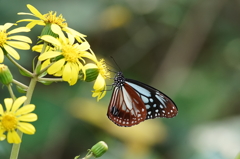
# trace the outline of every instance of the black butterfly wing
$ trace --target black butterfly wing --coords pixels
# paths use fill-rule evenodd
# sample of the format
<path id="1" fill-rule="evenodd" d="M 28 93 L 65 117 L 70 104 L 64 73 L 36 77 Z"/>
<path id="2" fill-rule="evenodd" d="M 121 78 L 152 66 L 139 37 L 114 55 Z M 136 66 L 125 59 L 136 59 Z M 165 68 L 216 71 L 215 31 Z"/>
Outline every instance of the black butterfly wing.
<path id="1" fill-rule="evenodd" d="M 171 118 L 177 115 L 178 111 L 178 109 L 176 105 L 168 96 L 156 89 L 148 85 L 138 81 L 131 79 L 125 79 L 125 82 L 133 88 L 137 93 L 145 105 L 147 112 L 146 119 L 144 120 L 150 119 L 157 118 L 155 117 Z"/>

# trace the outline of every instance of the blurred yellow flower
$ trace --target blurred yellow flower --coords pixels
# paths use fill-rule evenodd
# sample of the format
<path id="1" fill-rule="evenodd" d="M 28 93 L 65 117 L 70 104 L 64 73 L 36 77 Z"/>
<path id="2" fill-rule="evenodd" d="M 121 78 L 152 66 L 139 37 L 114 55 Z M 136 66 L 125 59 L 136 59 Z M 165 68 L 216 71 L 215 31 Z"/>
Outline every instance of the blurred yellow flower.
<path id="1" fill-rule="evenodd" d="M 47 24 L 51 24 L 51 29 L 54 33 L 59 34 L 60 34 L 60 30 L 62 30 L 72 35 L 79 41 L 82 41 L 79 39 L 87 36 L 85 35 L 80 33 L 73 29 L 68 27 L 68 25 L 66 21 L 61 14 L 58 17 L 56 12 L 50 11 L 50 12 L 45 14 L 41 14 L 36 8 L 29 4 L 27 4 L 27 8 L 29 9 L 31 13 L 27 13 L 21 12 L 17 14 L 20 15 L 28 15 L 33 16 L 39 18 L 39 20 L 33 19 L 24 19 L 17 21 L 17 23 L 26 21 L 29 22 L 26 27 L 30 28 L 30 29 L 34 27 L 35 25 L 39 25 L 46 26 Z"/>
<path id="2" fill-rule="evenodd" d="M 30 135 L 35 133 L 35 127 L 31 124 L 26 122 L 32 122 L 37 120 L 37 115 L 31 112 L 35 109 L 35 105 L 31 104 L 26 105 L 20 108 L 20 107 L 25 101 L 27 99 L 26 96 L 18 97 L 14 102 L 12 98 L 8 98 L 4 99 L 4 101 L 6 109 L 5 112 L 1 104 L 0 105 L 0 140 L 4 140 L 6 137 L 3 133 L 7 132 L 7 141 L 10 143 L 20 143 L 21 139 L 17 133 L 16 130 L 17 129 L 26 134 L 30 134 Z"/>
<path id="3" fill-rule="evenodd" d="M 63 80 L 68 82 L 70 85 L 74 85 L 77 81 L 78 80 L 79 70 L 83 70 L 84 73 L 84 68 L 82 63 L 86 63 L 85 62 L 84 58 L 93 59 L 94 55 L 87 51 L 91 48 L 90 47 L 89 43 L 86 41 L 80 44 L 78 43 L 74 43 L 74 37 L 69 34 L 68 33 L 68 38 L 64 37 L 57 39 L 51 36 L 47 35 L 41 37 L 41 39 L 52 44 L 54 47 L 48 51 L 43 53 L 39 56 L 39 61 L 43 61 L 41 69 L 45 68 L 52 64 L 47 70 L 48 74 L 50 74 L 56 76 L 62 76 Z"/>
<path id="4" fill-rule="evenodd" d="M 19 27 L 8 32 L 7 31 L 10 27 L 14 25 L 13 23 L 7 23 L 3 25 L 0 25 L 0 62 L 1 64 L 4 60 L 4 53 L 5 51 L 9 54 L 14 58 L 18 60 L 20 59 L 20 57 L 16 50 L 14 48 L 20 49 L 22 50 L 26 50 L 30 49 L 30 45 L 27 43 L 32 43 L 31 39 L 26 36 L 19 35 L 9 36 L 9 35 L 21 32 L 29 32 L 30 30 L 29 28 L 23 27 Z"/>
<path id="5" fill-rule="evenodd" d="M 99 72 L 98 76 L 97 77 L 93 87 L 94 89 L 92 96 L 97 98 L 98 101 L 103 98 L 106 94 L 106 84 L 105 79 L 110 78 L 110 72 L 109 72 L 104 59 L 102 59 L 99 61 L 97 60 L 95 56 L 94 55 L 94 59 L 93 61 L 97 64 L 91 63 L 87 64 L 84 66 L 84 70 L 97 68 Z"/>

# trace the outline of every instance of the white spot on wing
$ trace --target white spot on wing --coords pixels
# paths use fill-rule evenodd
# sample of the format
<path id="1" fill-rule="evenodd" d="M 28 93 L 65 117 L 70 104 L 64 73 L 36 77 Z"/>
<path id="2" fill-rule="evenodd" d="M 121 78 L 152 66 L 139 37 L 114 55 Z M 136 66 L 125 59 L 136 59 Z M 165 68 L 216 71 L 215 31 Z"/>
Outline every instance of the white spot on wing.
<path id="1" fill-rule="evenodd" d="M 141 94 L 146 95 L 144 96 L 150 97 L 151 95 L 150 91 L 149 91 L 146 89 L 142 87 L 137 85 L 130 82 L 125 81 L 127 82 L 126 83 L 130 85 L 132 87 L 139 92 L 141 92 Z"/>
<path id="2" fill-rule="evenodd" d="M 148 100 L 151 102 L 153 102 L 153 99 L 151 98 Z"/>
<path id="3" fill-rule="evenodd" d="M 143 96 L 141 96 L 141 98 L 144 103 L 148 103 L 149 101 L 147 97 Z"/>
<path id="4" fill-rule="evenodd" d="M 132 110 L 132 100 L 128 93 L 124 87 L 122 87 L 124 101 L 126 102 L 126 106 L 127 106 L 129 110 Z"/>
<path id="5" fill-rule="evenodd" d="M 150 105 L 145 105 L 147 110 L 148 109 L 150 108 Z"/>

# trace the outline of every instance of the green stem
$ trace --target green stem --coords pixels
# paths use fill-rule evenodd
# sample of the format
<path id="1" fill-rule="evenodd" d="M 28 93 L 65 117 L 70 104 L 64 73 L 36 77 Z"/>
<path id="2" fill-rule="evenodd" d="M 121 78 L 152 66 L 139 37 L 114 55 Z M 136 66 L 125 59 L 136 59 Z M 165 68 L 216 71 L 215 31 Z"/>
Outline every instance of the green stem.
<path id="1" fill-rule="evenodd" d="M 40 81 L 44 81 L 55 82 L 61 82 L 64 80 L 61 78 L 44 78 L 38 77 L 39 82 Z"/>
<path id="2" fill-rule="evenodd" d="M 6 55 L 8 59 L 20 69 L 24 72 L 28 72 L 26 73 L 30 75 L 33 76 L 32 72 L 29 71 L 16 62 L 12 57 L 7 54 L 8 55 Z"/>
<path id="3" fill-rule="evenodd" d="M 16 97 L 13 92 L 11 85 L 12 84 L 8 84 L 7 87 L 9 92 L 12 99 L 15 100 L 16 98 Z"/>
<path id="4" fill-rule="evenodd" d="M 38 66 L 42 63 L 39 61 L 38 61 L 33 74 L 31 72 L 32 78 L 29 85 L 26 95 L 27 98 L 25 102 L 24 101 L 24 105 L 30 104 L 31 99 L 37 82 L 37 76 L 36 74 Z M 10 159 L 17 159 L 18 157 L 19 152 L 21 144 L 21 143 L 17 144 L 13 144 L 12 150 L 11 152 Z M 20 138 L 21 140 L 22 138 L 23 133 L 22 132 L 18 130 L 17 132 Z M 43 53 L 44 52 L 47 45 L 45 42 L 42 50 L 41 53 Z M 12 62 L 20 68 L 19 66 L 20 66 L 19 64 L 14 61 L 14 60 L 9 57 Z M 25 69 L 21 67 L 25 71 L 26 71 Z"/>
<path id="5" fill-rule="evenodd" d="M 53 63 L 50 64 L 39 72 L 40 73 L 35 74 L 38 76 L 45 72 Z"/>
<path id="6" fill-rule="evenodd" d="M 25 85 L 18 81 L 13 79 L 12 83 L 13 83 L 26 90 L 28 89 L 28 86 Z"/>
<path id="7" fill-rule="evenodd" d="M 37 64 L 36 65 L 34 73 L 38 76 L 39 75 L 41 75 L 37 73 L 37 70 L 39 66 L 41 63 L 42 62 L 38 60 Z M 44 42 L 41 52 L 41 54 L 44 52 L 47 46 L 47 44 L 48 43 Z M 41 72 L 41 71 L 40 70 L 40 72 Z"/>

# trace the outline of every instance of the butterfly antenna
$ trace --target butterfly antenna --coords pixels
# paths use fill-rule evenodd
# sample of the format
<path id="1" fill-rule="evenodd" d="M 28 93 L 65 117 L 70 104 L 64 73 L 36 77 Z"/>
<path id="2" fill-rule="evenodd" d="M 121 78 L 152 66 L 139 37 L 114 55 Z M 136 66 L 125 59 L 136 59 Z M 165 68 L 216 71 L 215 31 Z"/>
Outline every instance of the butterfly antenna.
<path id="1" fill-rule="evenodd" d="M 112 56 L 110 56 L 117 67 L 122 73 L 122 71 L 121 69 L 115 60 Z"/>

